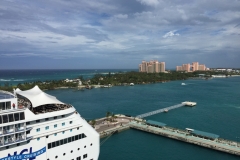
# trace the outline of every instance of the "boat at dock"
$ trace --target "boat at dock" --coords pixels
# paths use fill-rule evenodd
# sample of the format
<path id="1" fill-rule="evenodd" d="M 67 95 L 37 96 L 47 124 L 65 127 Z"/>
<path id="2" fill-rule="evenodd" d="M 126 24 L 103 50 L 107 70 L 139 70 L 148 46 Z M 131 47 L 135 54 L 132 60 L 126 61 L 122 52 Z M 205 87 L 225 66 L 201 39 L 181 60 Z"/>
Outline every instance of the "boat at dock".
<path id="1" fill-rule="evenodd" d="M 75 91 L 84 91 L 84 88 L 82 87 L 78 87 L 73 90 Z"/>
<path id="2" fill-rule="evenodd" d="M 111 88 L 113 86 L 110 84 L 106 85 L 104 85 L 103 88 Z"/>
<path id="3" fill-rule="evenodd" d="M 94 85 L 94 88 L 101 88 L 101 86 L 99 85 Z"/>
<path id="4" fill-rule="evenodd" d="M 84 88 L 88 89 L 92 89 L 92 86 L 88 85 Z"/>

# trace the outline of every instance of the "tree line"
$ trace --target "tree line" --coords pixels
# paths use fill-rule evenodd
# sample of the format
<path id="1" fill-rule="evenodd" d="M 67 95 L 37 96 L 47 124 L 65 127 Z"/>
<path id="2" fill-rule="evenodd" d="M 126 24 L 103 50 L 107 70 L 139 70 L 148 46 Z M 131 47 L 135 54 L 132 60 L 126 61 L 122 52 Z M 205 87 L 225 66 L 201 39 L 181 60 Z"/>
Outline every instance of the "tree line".
<path id="1" fill-rule="evenodd" d="M 97 74 L 90 80 L 91 82 L 91 84 L 97 84 L 104 85 L 108 84 L 117 85 L 121 85 L 125 83 L 143 84 L 146 83 L 154 83 L 170 81 L 175 80 L 185 80 L 191 77 L 199 77 L 199 74 L 201 74 L 201 72 L 190 72 L 186 73 L 184 72 L 180 72 L 172 71 L 174 72 L 164 73 L 151 73 L 139 72 L 135 72 L 117 73 L 113 74 L 109 72 L 109 74 L 105 75 Z M 204 72 L 205 76 L 203 77 L 208 77 L 212 74 L 209 72 Z"/>
<path id="2" fill-rule="evenodd" d="M 125 72 L 113 73 L 109 72 L 108 74 L 95 74 L 92 78 L 88 79 L 84 79 L 82 75 L 77 78 L 81 80 L 83 85 L 109 85 L 107 84 L 116 85 L 122 85 L 132 83 L 137 84 L 156 83 L 177 80 L 185 80 L 189 78 L 195 78 L 200 76 L 207 79 L 213 75 L 222 74 L 231 76 L 231 73 L 226 72 L 222 73 L 221 73 L 214 71 L 203 71 L 187 72 L 189 73 L 182 72 L 172 71 L 168 73 L 151 73 L 139 72 L 135 72 L 131 71 L 133 72 Z M 71 88 L 76 87 L 78 86 L 78 82 L 67 82 L 63 80 L 52 80 L 50 81 L 44 81 L 46 82 L 39 81 L 31 82 L 19 83 L 18 85 L 14 85 L 7 83 L 3 84 L 5 85 L 0 85 L 0 90 L 12 91 L 14 87 L 15 88 L 18 88 L 22 90 L 27 90 L 32 88 L 36 85 L 37 85 L 43 90 L 48 90 L 55 89 L 61 87 L 67 87 Z"/>
<path id="3" fill-rule="evenodd" d="M 10 83 L 5 83 L 4 85 L 0 85 L 0 90 L 11 91 L 15 88 L 15 89 L 18 88 L 22 90 L 27 90 L 32 88 L 37 85 L 43 90 L 50 90 L 55 89 L 61 87 L 77 87 L 78 85 L 78 83 L 70 82 L 66 82 L 63 80 L 53 80 L 51 81 L 46 81 L 44 82 L 40 81 L 30 82 L 20 83 L 16 85 L 8 84 Z"/>

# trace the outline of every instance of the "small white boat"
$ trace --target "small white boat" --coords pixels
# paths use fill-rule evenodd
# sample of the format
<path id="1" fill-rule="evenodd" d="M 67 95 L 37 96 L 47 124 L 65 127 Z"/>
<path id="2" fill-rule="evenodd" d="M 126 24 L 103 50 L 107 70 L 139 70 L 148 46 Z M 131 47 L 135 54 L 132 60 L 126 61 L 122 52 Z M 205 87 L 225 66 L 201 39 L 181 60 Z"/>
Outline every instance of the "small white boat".
<path id="1" fill-rule="evenodd" d="M 98 85 L 95 85 L 94 88 L 100 88 L 102 86 Z"/>
<path id="2" fill-rule="evenodd" d="M 187 85 L 185 83 L 181 83 L 181 85 Z"/>
<path id="3" fill-rule="evenodd" d="M 192 106 L 190 107 L 197 105 L 197 103 L 195 102 L 186 101 L 181 103 L 184 104 L 186 106 Z"/>
<path id="4" fill-rule="evenodd" d="M 134 83 L 130 83 L 130 86 L 134 86 Z"/>
<path id="5" fill-rule="evenodd" d="M 104 85 L 103 88 L 109 88 L 113 86 L 110 84 L 106 85 Z"/>
<path id="6" fill-rule="evenodd" d="M 168 111 L 169 110 L 165 109 L 164 112 L 167 113 Z"/>

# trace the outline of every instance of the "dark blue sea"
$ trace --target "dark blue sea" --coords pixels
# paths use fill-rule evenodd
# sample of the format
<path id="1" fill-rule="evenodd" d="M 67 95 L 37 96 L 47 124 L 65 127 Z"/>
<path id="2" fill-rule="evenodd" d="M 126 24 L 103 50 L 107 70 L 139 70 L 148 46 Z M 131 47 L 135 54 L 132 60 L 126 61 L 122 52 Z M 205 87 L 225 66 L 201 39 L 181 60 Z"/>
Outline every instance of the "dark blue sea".
<path id="1" fill-rule="evenodd" d="M 148 117 L 147 119 L 165 123 L 170 126 L 182 129 L 189 128 L 212 133 L 217 134 L 222 138 L 240 142 L 240 77 L 233 77 L 229 78 L 218 78 L 207 80 L 197 80 L 175 81 L 164 83 L 149 84 L 145 85 L 123 86 L 108 88 L 100 88 L 82 91 L 75 91 L 71 89 L 51 90 L 46 92 L 55 96 L 62 101 L 74 105 L 81 115 L 87 120 L 99 118 L 105 116 L 107 111 L 111 112 L 131 115 L 135 116 L 143 113 L 181 103 L 184 101 L 192 101 L 197 102 L 197 106 L 193 107 L 183 107 L 169 111 L 168 113 L 162 113 Z M 100 148 L 100 155 L 99 160 L 190 160 L 237 160 L 239 157 L 225 153 L 208 149 L 190 144 L 159 136 L 152 134 L 130 129 L 111 136 Z M 62 71 L 64 74 L 57 74 L 56 78 L 70 78 L 73 72 Z M 31 77 L 30 74 L 27 79 L 38 77 L 48 78 L 46 76 L 37 74 Z M 17 79 L 23 79 L 18 72 L 17 76 L 11 75 Z M 184 82 L 186 85 L 180 85 Z"/>
<path id="2" fill-rule="evenodd" d="M 77 78 L 81 76 L 86 79 L 93 77 L 96 74 L 108 74 L 109 72 L 112 74 L 119 72 L 138 71 L 135 69 L 100 69 L 102 70 L 94 69 L 85 70 L 75 69 L 70 69 L 62 70 L 50 69 L 48 70 L 0 70 L 0 85 L 4 85 L 7 83 L 10 85 L 16 85 L 19 83 L 31 82 L 38 81 L 60 80 L 67 79 L 72 79 Z"/>

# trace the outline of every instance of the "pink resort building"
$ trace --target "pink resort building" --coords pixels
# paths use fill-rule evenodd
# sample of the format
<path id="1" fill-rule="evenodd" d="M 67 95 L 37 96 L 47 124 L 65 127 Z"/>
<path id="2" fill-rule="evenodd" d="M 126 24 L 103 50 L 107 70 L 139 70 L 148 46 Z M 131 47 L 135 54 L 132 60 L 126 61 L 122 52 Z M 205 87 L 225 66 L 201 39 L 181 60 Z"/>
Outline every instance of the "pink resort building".
<path id="1" fill-rule="evenodd" d="M 176 66 L 176 71 L 183 71 L 188 72 L 201 71 L 205 71 L 207 69 L 205 65 L 206 64 L 199 64 L 199 62 L 192 62 L 192 66 L 190 63 L 186 64 L 182 64 L 182 66 Z"/>
<path id="2" fill-rule="evenodd" d="M 139 66 L 139 72 L 155 73 L 165 72 L 165 62 L 158 62 L 157 60 L 153 60 L 148 62 L 146 61 L 142 61 L 141 65 L 140 63 Z"/>

